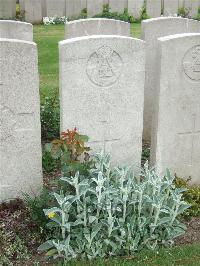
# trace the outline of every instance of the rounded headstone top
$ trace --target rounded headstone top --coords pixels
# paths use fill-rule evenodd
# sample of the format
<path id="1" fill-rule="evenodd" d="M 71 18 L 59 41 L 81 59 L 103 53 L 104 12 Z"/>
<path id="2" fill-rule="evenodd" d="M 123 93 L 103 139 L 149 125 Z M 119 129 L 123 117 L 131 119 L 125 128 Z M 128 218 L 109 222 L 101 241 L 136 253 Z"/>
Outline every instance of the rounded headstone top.
<path id="1" fill-rule="evenodd" d="M 16 39 L 28 41 L 33 41 L 33 25 L 29 23 L 17 21 L 9 20 L 0 20 L 0 38 Z"/>

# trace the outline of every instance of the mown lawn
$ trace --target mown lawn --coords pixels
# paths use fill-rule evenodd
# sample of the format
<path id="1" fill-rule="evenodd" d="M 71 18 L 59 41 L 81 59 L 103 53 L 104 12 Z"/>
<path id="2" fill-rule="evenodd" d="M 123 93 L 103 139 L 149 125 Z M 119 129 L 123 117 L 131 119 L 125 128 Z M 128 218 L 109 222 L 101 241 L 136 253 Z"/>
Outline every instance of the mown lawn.
<path id="1" fill-rule="evenodd" d="M 101 259 L 102 260 L 96 260 L 92 262 L 85 262 L 81 261 L 77 262 L 70 262 L 64 265 L 69 266 L 125 266 L 148 266 L 146 265 L 153 266 L 184 266 L 200 266 L 200 244 L 187 245 L 165 249 L 163 248 L 158 251 L 148 251 L 150 250 L 140 252 L 136 257 L 118 258 L 109 259 L 105 260 Z"/>
<path id="2" fill-rule="evenodd" d="M 41 102 L 45 98 L 43 97 L 56 94 L 58 95 L 59 87 L 59 80 L 58 73 L 59 69 L 58 64 L 58 42 L 64 39 L 64 25 L 51 25 L 47 26 L 41 25 L 34 25 L 34 40 L 38 46 L 39 65 L 40 81 L 40 88 Z M 135 23 L 131 25 L 131 33 L 133 37 L 139 38 L 140 36 L 141 27 L 139 23 Z"/>

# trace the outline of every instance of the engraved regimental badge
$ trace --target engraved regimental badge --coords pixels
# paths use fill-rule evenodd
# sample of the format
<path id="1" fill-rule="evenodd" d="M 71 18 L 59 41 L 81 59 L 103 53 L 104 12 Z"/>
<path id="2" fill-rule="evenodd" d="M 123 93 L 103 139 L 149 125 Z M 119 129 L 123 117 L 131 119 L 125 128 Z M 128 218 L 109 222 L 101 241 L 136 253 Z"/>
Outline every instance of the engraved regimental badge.
<path id="1" fill-rule="evenodd" d="M 97 51 L 91 54 L 87 63 L 87 73 L 88 77 L 94 84 L 99 86 L 101 87 L 105 87 L 113 85 L 118 79 L 120 76 L 123 63 L 121 58 L 119 54 L 111 48 L 105 45 L 101 47 L 97 50 Z"/>
<path id="2" fill-rule="evenodd" d="M 200 45 L 197 45 L 188 50 L 185 55 L 183 61 L 183 66 L 185 74 L 192 80 L 196 81 L 200 81 Z"/>

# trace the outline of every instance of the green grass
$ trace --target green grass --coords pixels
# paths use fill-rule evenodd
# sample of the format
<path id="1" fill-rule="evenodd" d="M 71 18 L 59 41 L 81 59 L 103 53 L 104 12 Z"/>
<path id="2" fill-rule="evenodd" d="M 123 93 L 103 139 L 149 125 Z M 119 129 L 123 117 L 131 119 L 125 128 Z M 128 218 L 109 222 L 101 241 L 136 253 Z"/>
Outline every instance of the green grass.
<path id="1" fill-rule="evenodd" d="M 59 71 L 58 58 L 58 42 L 64 39 L 64 25 L 52 25 L 48 26 L 40 25 L 34 25 L 34 40 L 38 46 L 39 67 L 40 81 L 40 90 L 41 100 L 42 102 L 44 97 L 54 94 L 58 94 L 59 88 L 59 79 L 58 75 Z"/>
<path id="2" fill-rule="evenodd" d="M 40 83 L 40 88 L 41 102 L 43 102 L 44 97 L 56 94 L 58 95 L 59 89 L 59 79 L 58 75 L 59 71 L 58 60 L 58 42 L 64 39 L 64 25 L 51 25 L 47 26 L 41 25 L 34 25 L 34 40 L 38 46 L 39 65 Z M 135 23 L 131 25 L 131 33 L 133 37 L 140 38 L 140 23 Z"/>
<path id="3" fill-rule="evenodd" d="M 173 266 L 177 265 L 192 266 L 200 266 L 200 244 L 194 244 L 192 245 L 187 245 L 171 248 L 165 249 L 163 248 L 158 251 L 148 251 L 150 250 L 140 252 L 136 257 L 118 258 L 108 259 L 106 260 L 100 259 L 90 263 L 82 261 L 78 262 L 72 262 L 65 264 L 71 266 L 105 266 L 109 265 L 112 266 L 135 266 L 133 265 L 141 266 L 145 266 L 149 265 L 154 266 Z"/>

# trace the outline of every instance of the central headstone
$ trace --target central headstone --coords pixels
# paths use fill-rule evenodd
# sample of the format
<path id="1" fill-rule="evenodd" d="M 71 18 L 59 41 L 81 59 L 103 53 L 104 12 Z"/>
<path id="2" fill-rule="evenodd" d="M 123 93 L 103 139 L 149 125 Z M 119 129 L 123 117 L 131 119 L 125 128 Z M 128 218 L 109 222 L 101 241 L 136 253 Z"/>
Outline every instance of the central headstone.
<path id="1" fill-rule="evenodd" d="M 141 158 L 143 113 L 144 71 L 144 42 L 133 38 L 112 35 L 114 36 L 94 36 L 71 39 L 60 42 L 59 46 L 60 54 L 60 67 L 61 123 L 61 132 L 76 126 L 81 133 L 86 134 L 90 137 L 90 145 L 94 152 L 102 149 L 112 154 L 114 164 L 134 165 L 137 170 L 140 165 Z"/>

